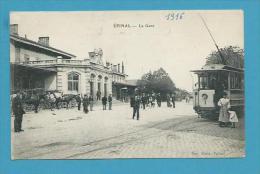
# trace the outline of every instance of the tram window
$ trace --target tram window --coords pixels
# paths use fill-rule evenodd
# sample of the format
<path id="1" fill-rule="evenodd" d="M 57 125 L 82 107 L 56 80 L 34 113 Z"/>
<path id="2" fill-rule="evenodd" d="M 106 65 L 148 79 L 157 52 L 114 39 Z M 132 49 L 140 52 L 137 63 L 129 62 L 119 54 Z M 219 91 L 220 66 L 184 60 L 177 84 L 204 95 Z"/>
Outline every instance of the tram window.
<path id="1" fill-rule="evenodd" d="M 226 89 L 224 90 L 228 89 L 228 74 L 224 72 L 219 74 L 219 80 L 218 78 L 220 85 L 221 85 L 223 89 Z"/>
<path id="2" fill-rule="evenodd" d="M 213 74 L 212 73 L 209 77 L 209 88 L 211 89 L 215 89 L 217 85 L 217 80 L 215 75 Z"/>
<path id="3" fill-rule="evenodd" d="M 242 79 L 240 75 L 241 74 L 231 73 L 230 79 L 231 89 L 241 89 L 243 85 L 242 84 Z"/>
<path id="4" fill-rule="evenodd" d="M 203 89 L 208 89 L 208 77 L 206 76 L 202 76 L 198 79 L 200 79 L 200 88 Z"/>

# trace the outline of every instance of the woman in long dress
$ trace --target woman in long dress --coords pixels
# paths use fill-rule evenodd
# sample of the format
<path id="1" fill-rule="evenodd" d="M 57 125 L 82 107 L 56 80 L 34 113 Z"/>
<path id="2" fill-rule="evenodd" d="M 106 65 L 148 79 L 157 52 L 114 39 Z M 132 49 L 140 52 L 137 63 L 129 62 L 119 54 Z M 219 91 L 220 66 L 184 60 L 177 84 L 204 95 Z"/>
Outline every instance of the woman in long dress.
<path id="1" fill-rule="evenodd" d="M 218 102 L 218 106 L 220 107 L 219 118 L 220 126 L 223 127 L 223 126 L 227 126 L 227 124 L 229 121 L 229 114 L 228 112 L 230 108 L 230 101 L 227 97 L 227 93 L 224 92 L 223 95 L 222 99 L 221 97 L 220 100 Z"/>

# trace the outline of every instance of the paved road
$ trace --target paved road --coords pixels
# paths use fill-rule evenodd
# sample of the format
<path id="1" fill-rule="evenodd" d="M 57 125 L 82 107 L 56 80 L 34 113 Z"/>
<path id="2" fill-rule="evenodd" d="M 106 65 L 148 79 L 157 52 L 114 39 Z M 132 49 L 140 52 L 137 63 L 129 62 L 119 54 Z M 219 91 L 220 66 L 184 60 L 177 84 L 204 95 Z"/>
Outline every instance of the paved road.
<path id="1" fill-rule="evenodd" d="M 73 109 L 67 110 L 65 109 L 53 111 L 41 111 L 39 114 L 29 113 L 25 115 L 23 125 L 25 132 L 19 133 L 12 132 L 12 159 L 78 159 L 123 158 L 183 158 L 188 157 L 192 158 L 211 157 L 240 157 L 245 156 L 244 145 L 244 132 L 243 119 L 238 128 L 220 128 L 216 122 L 198 118 L 192 109 L 192 105 L 181 102 L 175 104 L 177 109 L 167 108 L 164 103 L 162 108 L 149 108 L 145 110 L 141 110 L 141 118 L 139 121 L 131 119 L 132 111 L 128 104 L 118 104 L 114 106 L 112 111 L 102 111 L 100 106 L 88 114 Z"/>

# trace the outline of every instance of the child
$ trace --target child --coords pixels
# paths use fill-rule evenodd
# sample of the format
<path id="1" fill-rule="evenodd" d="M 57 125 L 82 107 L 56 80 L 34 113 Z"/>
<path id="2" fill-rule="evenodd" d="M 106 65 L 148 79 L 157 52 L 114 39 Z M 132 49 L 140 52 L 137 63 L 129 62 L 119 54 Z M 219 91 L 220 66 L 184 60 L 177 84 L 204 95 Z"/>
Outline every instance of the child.
<path id="1" fill-rule="evenodd" d="M 220 127 L 226 127 L 228 122 L 229 122 L 229 113 L 228 113 L 230 106 L 230 101 L 227 97 L 227 92 L 226 94 L 224 91 L 223 96 L 218 102 L 218 106 L 220 107 L 219 118 Z"/>
<path id="2" fill-rule="evenodd" d="M 231 124 L 231 128 L 235 128 L 236 126 L 236 124 L 238 121 L 237 115 L 235 111 L 228 111 L 229 113 L 229 120 Z"/>

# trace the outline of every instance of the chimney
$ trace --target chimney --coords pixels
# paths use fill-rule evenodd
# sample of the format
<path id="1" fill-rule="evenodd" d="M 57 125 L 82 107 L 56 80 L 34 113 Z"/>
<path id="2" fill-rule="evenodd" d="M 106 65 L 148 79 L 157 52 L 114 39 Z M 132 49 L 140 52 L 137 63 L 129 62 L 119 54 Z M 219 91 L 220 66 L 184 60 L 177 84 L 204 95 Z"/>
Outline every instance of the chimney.
<path id="1" fill-rule="evenodd" d="M 118 64 L 118 73 L 120 73 L 120 64 Z"/>
<path id="2" fill-rule="evenodd" d="M 49 46 L 49 37 L 39 37 L 38 42 L 40 44 L 45 46 Z"/>
<path id="3" fill-rule="evenodd" d="M 122 74 L 124 74 L 124 65 L 122 61 Z"/>
<path id="4" fill-rule="evenodd" d="M 10 27 L 10 34 L 13 35 L 18 35 L 18 24 L 11 24 Z"/>

